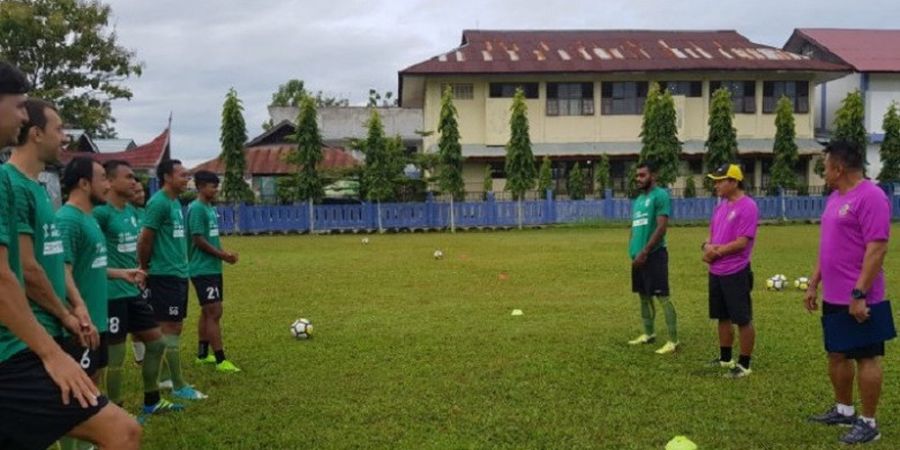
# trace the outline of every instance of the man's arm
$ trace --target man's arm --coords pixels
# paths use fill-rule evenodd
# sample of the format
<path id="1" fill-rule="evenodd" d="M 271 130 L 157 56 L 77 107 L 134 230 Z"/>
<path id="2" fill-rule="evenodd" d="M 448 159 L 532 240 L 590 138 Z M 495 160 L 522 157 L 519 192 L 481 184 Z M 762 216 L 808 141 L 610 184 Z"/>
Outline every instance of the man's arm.
<path id="1" fill-rule="evenodd" d="M 863 267 L 860 275 L 856 283 L 855 288 L 863 292 L 868 292 L 871 288 L 877 275 L 882 268 L 884 259 L 887 252 L 888 244 L 886 240 L 876 240 L 867 243 L 863 263 Z M 866 299 L 853 299 L 849 309 L 850 314 L 855 317 L 858 322 L 863 322 L 869 318 L 869 309 L 866 305 Z"/>
<path id="2" fill-rule="evenodd" d="M 28 298 L 62 322 L 66 328 L 76 334 L 80 334 L 82 324 L 80 320 L 71 313 L 57 296 L 50 281 L 45 272 L 36 259 L 34 254 L 32 236 L 27 234 L 19 234 L 19 245 L 20 255 L 25 284 L 25 290 Z"/>
<path id="3" fill-rule="evenodd" d="M 658 215 L 656 218 L 657 226 L 645 246 L 636 257 L 634 263 L 639 266 L 643 265 L 646 261 L 649 254 L 662 240 L 666 233 L 668 221 L 668 216 L 664 215 Z"/>
<path id="4" fill-rule="evenodd" d="M 99 346 L 99 334 L 97 328 L 92 322 L 86 304 L 81 295 L 74 281 L 71 264 L 65 264 L 65 276 L 66 292 L 67 298 L 71 306 L 71 311 L 80 321 L 82 325 L 82 329 L 87 337 L 87 347 L 95 349 Z"/>
<path id="5" fill-rule="evenodd" d="M 192 235 L 192 242 L 202 251 L 226 262 L 233 264 L 236 262 L 236 255 L 216 248 L 207 241 L 203 235 L 199 234 Z"/>
<path id="6" fill-rule="evenodd" d="M 155 237 L 155 230 L 150 228 L 144 227 L 139 237 L 138 244 L 138 261 L 140 269 L 146 272 L 149 268 L 149 264 L 153 251 L 153 244 Z"/>
<path id="7" fill-rule="evenodd" d="M 61 389 L 63 404 L 69 405 L 70 398 L 75 398 L 82 407 L 96 406 L 99 392 L 90 379 L 75 361 L 63 351 L 36 319 L 18 282 L 8 264 L 8 252 L 6 246 L 0 246 L 0 292 L 4 293 L 0 298 L 0 322 L 22 341 L 41 359 L 48 374 Z"/>
<path id="8" fill-rule="evenodd" d="M 818 308 L 818 286 L 821 281 L 821 274 L 820 263 L 817 261 L 810 280 L 806 293 L 804 301 L 806 309 L 810 312 L 816 311 Z"/>

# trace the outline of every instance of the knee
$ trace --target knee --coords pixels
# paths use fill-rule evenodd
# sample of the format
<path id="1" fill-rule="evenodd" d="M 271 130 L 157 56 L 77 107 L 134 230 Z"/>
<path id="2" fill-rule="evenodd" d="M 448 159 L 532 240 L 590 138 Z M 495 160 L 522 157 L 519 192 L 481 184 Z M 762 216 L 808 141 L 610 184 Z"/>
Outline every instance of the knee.
<path id="1" fill-rule="evenodd" d="M 129 418 L 121 429 L 119 437 L 121 440 L 117 446 L 111 448 L 135 449 L 139 449 L 142 436 L 142 428 L 137 422 Z"/>

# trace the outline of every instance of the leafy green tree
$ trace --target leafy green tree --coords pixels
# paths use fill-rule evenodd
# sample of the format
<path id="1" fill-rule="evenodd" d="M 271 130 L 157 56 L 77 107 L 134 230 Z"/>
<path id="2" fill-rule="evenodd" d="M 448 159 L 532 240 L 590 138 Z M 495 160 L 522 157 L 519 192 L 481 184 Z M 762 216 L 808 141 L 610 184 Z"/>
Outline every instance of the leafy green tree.
<path id="1" fill-rule="evenodd" d="M 569 197 L 573 200 L 581 200 L 585 198 L 585 180 L 583 170 L 577 161 L 568 174 L 568 185 L 567 185 Z"/>
<path id="2" fill-rule="evenodd" d="M 220 142 L 222 147 L 220 156 L 225 166 L 225 174 L 222 186 L 222 194 L 226 201 L 230 203 L 252 202 L 254 197 L 252 190 L 244 180 L 244 176 L 246 172 L 246 158 L 244 150 L 244 146 L 247 140 L 246 127 L 242 112 L 244 107 L 235 90 L 231 88 L 226 96 L 222 112 Z"/>
<path id="3" fill-rule="evenodd" d="M 709 127 L 708 137 L 705 146 L 704 162 L 705 166 L 712 170 L 728 163 L 734 162 L 737 156 L 737 137 L 736 130 L 733 124 L 733 114 L 731 96 L 730 92 L 724 87 L 714 92 L 708 123 Z M 708 192 L 714 192 L 712 180 L 705 179 L 704 184 Z"/>
<path id="4" fill-rule="evenodd" d="M 773 148 L 774 162 L 771 174 L 771 184 L 773 188 L 790 189 L 796 189 L 798 184 L 796 172 L 796 167 L 799 160 L 798 148 L 795 141 L 796 133 L 793 112 L 793 103 L 787 96 L 782 96 L 776 106 L 776 116 L 775 120 L 776 132 Z"/>
<path id="5" fill-rule="evenodd" d="M 539 171 L 538 180 L 538 185 L 537 189 L 539 193 L 546 196 L 546 190 L 553 188 L 552 169 L 552 165 L 549 157 L 545 155 L 543 158 Z"/>
<path id="6" fill-rule="evenodd" d="M 535 161 L 531 145 L 524 92 L 521 88 L 517 88 L 512 102 L 510 124 L 510 138 L 506 146 L 505 170 L 507 175 L 506 190 L 511 192 L 518 203 L 518 223 L 520 230 L 523 226 L 524 217 L 522 203 L 526 192 L 534 188 L 536 173 Z"/>
<path id="7" fill-rule="evenodd" d="M 864 119 L 865 115 L 864 110 L 863 98 L 860 92 L 857 90 L 848 94 L 842 101 L 841 105 L 835 113 L 834 130 L 831 139 L 835 141 L 844 141 L 853 144 L 860 150 L 863 161 L 867 166 L 867 154 L 868 136 L 865 128 Z"/>
<path id="8" fill-rule="evenodd" d="M 314 99 L 307 97 L 301 101 L 299 113 L 297 119 L 297 127 L 292 139 L 298 146 L 287 155 L 287 162 L 297 166 L 298 170 L 295 182 L 296 198 L 308 202 L 309 231 L 314 232 L 314 203 L 320 201 L 324 194 L 324 186 L 318 170 L 318 165 L 323 159 L 322 148 L 323 144 L 317 121 L 316 105 Z"/>
<path id="9" fill-rule="evenodd" d="M 462 149 L 460 142 L 460 134 L 457 119 L 457 112 L 452 100 L 452 89 L 448 86 L 443 94 L 438 129 L 439 136 L 438 145 L 438 152 L 439 158 L 437 179 L 440 191 L 450 195 L 450 220 L 451 232 L 455 232 L 455 221 L 454 200 L 464 198 L 463 162 Z"/>
<path id="10" fill-rule="evenodd" d="M 898 115 L 898 106 L 896 102 L 892 102 L 885 115 L 883 122 L 884 138 L 881 144 L 880 151 L 880 158 L 882 163 L 882 167 L 878 176 L 878 180 L 885 183 L 891 183 L 900 181 L 900 115 Z"/>

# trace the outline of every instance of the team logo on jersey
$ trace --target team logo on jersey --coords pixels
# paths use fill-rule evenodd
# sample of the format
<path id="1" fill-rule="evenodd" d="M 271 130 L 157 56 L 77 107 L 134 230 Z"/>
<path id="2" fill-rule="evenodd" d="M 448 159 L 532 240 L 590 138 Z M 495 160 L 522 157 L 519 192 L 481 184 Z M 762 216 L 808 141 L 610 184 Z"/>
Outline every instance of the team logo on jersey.
<path id="1" fill-rule="evenodd" d="M 645 207 L 649 207 L 650 203 L 650 199 L 649 198 L 645 200 L 644 205 Z"/>
<path id="2" fill-rule="evenodd" d="M 732 210 L 727 216 L 727 220 L 729 221 L 733 220 L 736 216 L 736 211 Z"/>
<path id="3" fill-rule="evenodd" d="M 850 203 L 844 203 L 846 204 L 842 205 L 838 212 L 839 217 L 843 217 L 847 215 L 849 212 L 851 207 Z"/>

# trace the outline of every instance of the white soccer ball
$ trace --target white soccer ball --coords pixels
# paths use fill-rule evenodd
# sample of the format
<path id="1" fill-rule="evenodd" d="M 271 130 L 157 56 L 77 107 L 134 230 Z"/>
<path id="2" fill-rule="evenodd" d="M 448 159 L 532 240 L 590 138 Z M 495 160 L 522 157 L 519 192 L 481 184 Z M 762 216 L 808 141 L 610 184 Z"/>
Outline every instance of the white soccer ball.
<path id="1" fill-rule="evenodd" d="M 809 287 L 810 280 L 806 277 L 798 277 L 794 282 L 794 286 L 798 289 L 804 291 L 808 289 Z"/>
<path id="2" fill-rule="evenodd" d="M 444 255 L 442 251 L 440 250 L 435 250 L 433 255 L 436 260 L 442 259 Z"/>
<path id="3" fill-rule="evenodd" d="M 293 322 L 290 329 L 291 333 L 293 337 L 299 340 L 304 340 L 312 337 L 313 331 L 313 327 L 310 321 L 304 318 L 300 318 Z"/>
<path id="4" fill-rule="evenodd" d="M 361 241 L 362 244 L 365 245 L 369 244 L 369 239 L 367 237 L 363 237 Z"/>
<path id="5" fill-rule="evenodd" d="M 781 274 L 777 274 L 770 278 L 766 282 L 766 286 L 768 290 L 772 290 L 779 291 L 783 290 L 787 284 L 787 277 Z"/>

